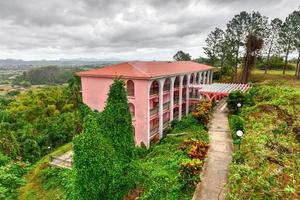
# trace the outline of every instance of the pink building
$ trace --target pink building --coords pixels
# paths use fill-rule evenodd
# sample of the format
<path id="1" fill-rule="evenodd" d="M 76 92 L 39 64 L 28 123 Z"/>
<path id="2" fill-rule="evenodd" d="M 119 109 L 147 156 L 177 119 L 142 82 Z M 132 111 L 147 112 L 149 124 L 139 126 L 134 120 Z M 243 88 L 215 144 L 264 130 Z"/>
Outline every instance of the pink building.
<path id="1" fill-rule="evenodd" d="M 136 61 L 117 64 L 103 68 L 80 72 L 79 74 L 81 78 L 83 102 L 90 107 L 102 111 L 105 105 L 109 88 L 116 76 L 120 76 L 124 79 L 126 83 L 129 105 L 132 116 L 135 133 L 135 139 L 137 146 L 142 142 L 148 147 L 153 139 L 160 139 L 163 135 L 163 129 L 169 126 L 170 122 L 175 119 L 181 119 L 181 117 L 186 115 L 194 108 L 199 97 L 195 90 L 189 84 L 212 84 L 213 67 L 206 65 L 188 61 L 160 62 L 155 61 L 151 62 Z"/>

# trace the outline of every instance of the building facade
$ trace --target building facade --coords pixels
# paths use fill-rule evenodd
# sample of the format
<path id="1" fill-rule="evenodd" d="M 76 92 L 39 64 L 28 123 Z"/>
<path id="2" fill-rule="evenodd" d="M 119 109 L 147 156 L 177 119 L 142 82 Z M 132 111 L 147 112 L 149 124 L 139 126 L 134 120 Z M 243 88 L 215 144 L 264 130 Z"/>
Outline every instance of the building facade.
<path id="1" fill-rule="evenodd" d="M 103 68 L 80 72 L 83 102 L 93 109 L 102 111 L 105 105 L 109 88 L 115 77 L 120 77 L 125 80 L 128 98 L 129 106 L 132 115 L 136 144 L 139 145 L 142 143 L 149 147 L 152 140 L 158 139 L 162 138 L 164 129 L 169 126 L 170 122 L 175 119 L 179 120 L 190 112 L 196 105 L 199 95 L 194 88 L 190 87 L 191 84 L 211 84 L 213 75 L 213 67 L 189 61 L 159 62 L 154 61 L 148 62 L 134 61 L 132 62 L 127 62 L 114 65 Z"/>

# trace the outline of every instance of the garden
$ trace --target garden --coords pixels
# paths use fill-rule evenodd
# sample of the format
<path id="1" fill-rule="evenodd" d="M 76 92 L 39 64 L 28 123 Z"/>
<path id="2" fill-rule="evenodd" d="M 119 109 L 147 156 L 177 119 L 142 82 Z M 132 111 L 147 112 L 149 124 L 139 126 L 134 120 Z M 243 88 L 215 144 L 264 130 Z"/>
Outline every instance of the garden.
<path id="1" fill-rule="evenodd" d="M 278 82 L 272 81 L 263 85 L 255 85 L 246 95 L 238 92 L 233 93 L 229 96 L 227 101 L 230 111 L 229 120 L 232 136 L 235 146 L 235 150 L 233 156 L 233 160 L 230 166 L 230 170 L 228 184 L 229 189 L 228 198 L 236 200 L 241 199 L 299 199 L 300 195 L 300 177 L 299 173 L 300 155 L 299 143 L 300 141 L 300 91 L 294 88 Z"/>

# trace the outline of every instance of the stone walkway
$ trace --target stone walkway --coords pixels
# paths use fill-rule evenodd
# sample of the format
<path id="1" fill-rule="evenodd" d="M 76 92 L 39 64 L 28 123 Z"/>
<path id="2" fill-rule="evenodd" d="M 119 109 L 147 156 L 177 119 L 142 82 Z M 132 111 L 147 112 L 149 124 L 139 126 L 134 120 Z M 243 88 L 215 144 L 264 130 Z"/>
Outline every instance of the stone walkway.
<path id="1" fill-rule="evenodd" d="M 67 168 L 71 169 L 72 165 L 72 163 L 73 151 L 69 151 L 57 157 L 53 157 L 49 159 L 51 159 L 49 164 L 53 166 L 61 167 L 63 168 Z"/>
<path id="2" fill-rule="evenodd" d="M 231 161 L 232 148 L 232 144 L 227 117 L 227 110 L 226 105 L 224 99 L 215 107 L 210 125 L 209 126 L 210 147 L 208 153 L 208 159 L 205 164 L 204 169 L 202 180 L 198 185 L 194 194 L 193 200 L 224 200 L 226 191 L 225 187 L 224 187 L 227 181 L 227 177 L 229 165 Z"/>

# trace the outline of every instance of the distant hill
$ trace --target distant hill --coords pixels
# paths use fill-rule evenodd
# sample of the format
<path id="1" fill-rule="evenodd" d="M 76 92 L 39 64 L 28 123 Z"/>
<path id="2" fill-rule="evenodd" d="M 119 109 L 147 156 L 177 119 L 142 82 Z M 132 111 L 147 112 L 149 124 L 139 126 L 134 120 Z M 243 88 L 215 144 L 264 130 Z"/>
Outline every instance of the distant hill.
<path id="1" fill-rule="evenodd" d="M 0 68 L 11 69 L 30 68 L 34 67 L 53 66 L 65 67 L 78 66 L 90 65 L 95 66 L 103 66 L 111 64 L 113 64 L 121 62 L 122 61 L 116 58 L 110 58 L 115 60 L 107 60 L 88 58 L 79 58 L 77 59 L 69 59 L 49 60 L 38 60 L 26 61 L 19 59 L 0 59 Z"/>

